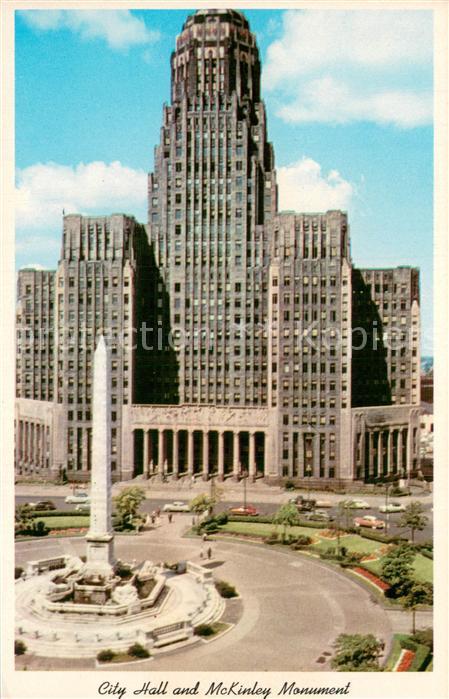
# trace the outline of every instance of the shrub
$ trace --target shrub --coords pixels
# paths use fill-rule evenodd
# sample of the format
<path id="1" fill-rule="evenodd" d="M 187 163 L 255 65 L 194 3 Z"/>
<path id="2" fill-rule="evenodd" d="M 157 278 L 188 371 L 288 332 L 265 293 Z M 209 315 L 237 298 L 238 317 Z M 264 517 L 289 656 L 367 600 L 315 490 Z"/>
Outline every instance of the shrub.
<path id="1" fill-rule="evenodd" d="M 279 543 L 280 543 L 279 536 L 275 533 L 273 533 L 269 535 L 270 536 L 264 538 L 263 541 L 265 544 L 272 545 Z"/>
<path id="2" fill-rule="evenodd" d="M 119 563 L 117 566 L 115 571 L 116 575 L 122 579 L 129 579 L 132 575 L 132 571 L 130 567 L 126 565 Z"/>
<path id="3" fill-rule="evenodd" d="M 320 558 L 325 559 L 334 560 L 338 559 L 339 555 L 338 556 L 336 547 L 327 547 L 327 548 L 319 552 L 319 554 Z"/>
<path id="4" fill-rule="evenodd" d="M 15 640 L 15 645 L 14 647 L 15 651 L 15 655 L 22 655 L 26 653 L 27 647 L 25 643 L 21 640 Z"/>
<path id="5" fill-rule="evenodd" d="M 419 671 L 423 671 L 427 666 L 431 658 L 431 650 L 426 646 L 422 645 L 418 645 L 415 655 L 411 665 L 410 670 L 415 672 Z"/>
<path id="6" fill-rule="evenodd" d="M 321 522 L 310 520 L 299 520 L 296 526 L 300 526 L 310 528 L 321 529 L 325 529 L 329 528 L 329 523 L 327 522 Z"/>
<path id="7" fill-rule="evenodd" d="M 261 523 L 265 523 L 272 524 L 272 516 L 265 515 L 259 516 L 252 516 L 232 515 L 228 515 L 228 522 L 238 522 Z"/>
<path id="8" fill-rule="evenodd" d="M 344 558 L 341 564 L 345 566 L 358 565 L 364 557 L 368 555 L 367 553 L 361 552 L 349 551 L 345 551 Z"/>
<path id="9" fill-rule="evenodd" d="M 284 485 L 285 490 L 295 490 L 296 486 L 295 487 L 295 482 L 291 480 L 287 480 L 284 484 Z"/>
<path id="10" fill-rule="evenodd" d="M 417 643 L 413 641 L 408 638 L 401 638 L 400 641 L 400 645 L 402 649 L 409 650 L 415 652 L 417 648 Z"/>
<path id="11" fill-rule="evenodd" d="M 228 520 L 228 515 L 225 513 L 221 513 L 217 515 L 216 514 L 215 520 L 216 524 L 220 526 L 227 524 Z"/>
<path id="12" fill-rule="evenodd" d="M 215 521 L 213 522 L 209 522 L 202 527 L 202 531 L 207 534 L 211 534 L 215 533 L 219 531 L 219 527 Z"/>
<path id="13" fill-rule="evenodd" d="M 16 566 L 15 569 L 15 580 L 19 579 L 21 576 L 24 570 L 22 567 L 18 566 Z"/>
<path id="14" fill-rule="evenodd" d="M 416 631 L 412 638 L 416 643 L 427 646 L 431 650 L 433 650 L 433 628 L 427 628 L 420 630 Z"/>
<path id="15" fill-rule="evenodd" d="M 291 546 L 294 550 L 298 550 L 311 544 L 312 542 L 312 538 L 308 536 L 302 535 L 300 535 L 295 539 L 291 542 Z"/>
<path id="16" fill-rule="evenodd" d="M 150 657 L 150 653 L 149 652 L 145 647 L 138 643 L 134 643 L 133 645 L 129 647 L 128 651 L 127 651 L 130 656 L 137 658 L 146 658 Z"/>
<path id="17" fill-rule="evenodd" d="M 408 541 L 404 537 L 392 536 L 386 535 L 376 531 L 367 530 L 363 530 L 360 528 L 362 530 L 357 532 L 364 538 L 365 538 L 377 541 L 381 543 L 399 543 Z"/>
<path id="18" fill-rule="evenodd" d="M 426 548 L 422 549 L 421 549 L 420 553 L 425 557 L 429 559 L 433 560 L 433 551 L 430 550 Z"/>
<path id="19" fill-rule="evenodd" d="M 213 626 L 209 624 L 200 624 L 194 628 L 194 633 L 199 636 L 207 637 L 213 635 L 215 632 Z"/>
<path id="20" fill-rule="evenodd" d="M 31 531 L 31 534 L 35 536 L 46 536 L 50 530 L 48 526 L 46 525 L 44 521 L 40 520 L 36 521 L 38 522 L 33 522 L 33 527 Z"/>
<path id="21" fill-rule="evenodd" d="M 97 654 L 97 660 L 101 662 L 108 662 L 112 661 L 116 654 L 110 649 L 104 649 Z"/>
<path id="22" fill-rule="evenodd" d="M 215 586 L 221 597 L 226 598 L 232 598 L 237 596 L 237 592 L 234 586 L 225 581 L 220 580 L 215 582 Z"/>

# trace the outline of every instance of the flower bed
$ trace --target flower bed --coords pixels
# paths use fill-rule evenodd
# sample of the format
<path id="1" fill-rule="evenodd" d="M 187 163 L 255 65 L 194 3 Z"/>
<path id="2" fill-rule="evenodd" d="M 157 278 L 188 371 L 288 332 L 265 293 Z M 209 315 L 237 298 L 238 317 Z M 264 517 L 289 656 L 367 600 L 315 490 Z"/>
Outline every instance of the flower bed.
<path id="1" fill-rule="evenodd" d="M 368 580 L 377 587 L 385 593 L 389 588 L 390 590 L 390 585 L 382 580 L 372 573 L 365 569 L 360 567 L 354 567 L 352 570 L 357 574 L 363 577 Z"/>
<path id="2" fill-rule="evenodd" d="M 87 532 L 87 528 L 83 527 L 79 528 L 75 528 L 59 529 L 52 529 L 48 532 L 50 536 L 55 535 L 62 535 L 83 534 Z"/>
<path id="3" fill-rule="evenodd" d="M 399 672 L 405 672 L 410 670 L 412 664 L 415 657 L 415 653 L 410 650 L 403 649 L 399 658 L 398 663 L 394 671 Z"/>

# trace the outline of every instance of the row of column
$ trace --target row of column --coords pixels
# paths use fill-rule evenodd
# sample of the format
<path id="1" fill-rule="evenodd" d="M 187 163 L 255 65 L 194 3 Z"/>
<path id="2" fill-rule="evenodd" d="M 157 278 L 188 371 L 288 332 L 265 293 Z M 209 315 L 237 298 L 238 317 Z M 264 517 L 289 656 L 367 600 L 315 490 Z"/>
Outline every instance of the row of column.
<path id="1" fill-rule="evenodd" d="M 19 420 L 16 424 L 16 461 L 21 467 L 46 468 L 47 449 L 46 432 L 46 426 L 41 423 L 24 420 Z"/>
<path id="2" fill-rule="evenodd" d="M 401 475 L 404 470 L 410 471 L 410 449 L 408 444 L 409 428 L 405 427 L 382 429 L 369 429 L 362 432 L 357 436 L 358 443 L 356 447 L 356 463 L 364 465 L 366 476 L 377 475 L 376 476 L 397 474 Z"/>
<path id="3" fill-rule="evenodd" d="M 300 478 L 320 478 L 329 477 L 329 471 L 335 469 L 336 457 L 336 443 L 333 441 L 333 450 L 331 450 L 331 435 L 326 432 L 311 432 L 296 430 L 281 435 L 280 449 L 283 465 L 283 472 L 279 474 L 285 477 Z"/>
<path id="4" fill-rule="evenodd" d="M 265 433 L 253 431 L 237 432 L 222 430 L 209 431 L 172 429 L 151 429 L 143 429 L 143 472 L 148 475 L 152 475 L 157 472 L 161 475 L 172 474 L 177 477 L 181 472 L 180 462 L 181 438 L 181 432 L 186 435 L 185 464 L 182 472 L 192 476 L 197 472 L 200 465 L 203 477 L 208 477 L 211 472 L 209 436 L 213 434 L 217 435 L 217 450 L 215 467 L 217 476 L 223 478 L 225 474 L 225 434 L 232 435 L 232 475 L 237 476 L 242 472 L 240 435 L 245 435 L 248 440 L 248 453 L 247 464 L 249 477 L 255 478 L 258 471 L 263 471 L 264 461 L 264 456 L 259 453 L 259 463 L 256 463 L 256 446 L 257 434 L 260 442 L 263 438 L 263 450 L 265 454 L 266 437 Z M 195 459 L 195 449 L 194 434 L 201 435 L 201 455 Z M 154 452 L 153 435 L 157 433 L 157 458 L 154 462 L 151 456 Z M 168 448 L 171 441 L 171 449 Z"/>

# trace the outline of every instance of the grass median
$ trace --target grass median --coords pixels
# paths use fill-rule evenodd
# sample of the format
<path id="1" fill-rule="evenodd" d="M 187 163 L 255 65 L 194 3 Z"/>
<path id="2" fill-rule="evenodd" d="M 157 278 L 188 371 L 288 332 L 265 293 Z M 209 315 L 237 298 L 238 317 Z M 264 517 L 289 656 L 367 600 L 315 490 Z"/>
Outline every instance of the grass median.
<path id="1" fill-rule="evenodd" d="M 345 547 L 348 552 L 363 553 L 380 557 L 373 560 L 363 561 L 363 565 L 377 575 L 381 574 L 383 553 L 385 553 L 385 544 L 354 534 L 341 534 L 340 539 L 340 547 Z M 330 530 L 322 530 L 305 526 L 292 526 L 287 529 L 286 535 L 290 537 L 307 536 L 311 538 L 313 543 L 303 549 L 319 554 L 327 549 L 337 547 L 337 540 L 326 535 Z M 220 527 L 220 531 L 235 534 L 264 538 L 274 534 L 283 535 L 283 526 L 266 523 L 242 522 L 229 522 Z M 424 582 L 433 582 L 433 561 L 418 553 L 414 560 L 413 566 L 415 573 L 415 579 Z"/>

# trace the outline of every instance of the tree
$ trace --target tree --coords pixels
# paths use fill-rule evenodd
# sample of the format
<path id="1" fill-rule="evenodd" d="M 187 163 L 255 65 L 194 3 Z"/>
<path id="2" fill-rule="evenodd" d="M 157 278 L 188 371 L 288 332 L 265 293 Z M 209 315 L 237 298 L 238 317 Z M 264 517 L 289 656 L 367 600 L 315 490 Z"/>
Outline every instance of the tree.
<path id="1" fill-rule="evenodd" d="M 274 524 L 284 526 L 283 534 L 282 538 L 285 540 L 288 526 L 293 526 L 298 523 L 298 513 L 296 505 L 293 503 L 286 503 L 279 508 L 274 515 L 272 520 Z"/>
<path id="2" fill-rule="evenodd" d="M 123 489 L 118 495 L 113 498 L 116 511 L 120 518 L 123 525 L 134 526 L 133 519 L 137 516 L 140 505 L 145 499 L 145 493 L 144 489 L 138 486 L 131 486 Z"/>
<path id="3" fill-rule="evenodd" d="M 346 521 L 346 528 L 349 529 L 349 523 L 348 518 L 350 514 L 349 509 L 345 507 L 343 502 L 339 502 L 337 508 L 335 522 L 332 523 L 330 528 L 334 530 L 336 534 L 337 538 L 337 555 L 340 555 L 340 548 L 341 550 L 340 541 L 342 525 L 342 520 L 345 519 Z"/>
<path id="4" fill-rule="evenodd" d="M 335 641 L 336 652 L 331 662 L 332 667 L 342 672 L 347 671 L 351 672 L 358 671 L 379 671 L 379 656 L 384 647 L 384 643 L 377 639 L 371 634 L 366 635 L 358 634 L 340 634 Z"/>
<path id="5" fill-rule="evenodd" d="M 209 495 L 205 493 L 201 493 L 191 500 L 189 504 L 190 510 L 196 514 L 202 514 L 209 510 L 211 513 L 216 504 L 221 500 L 221 492 L 218 488 L 214 488 L 213 494 Z"/>
<path id="6" fill-rule="evenodd" d="M 400 518 L 398 522 L 398 527 L 410 530 L 412 543 L 414 543 L 414 537 L 415 531 L 422 531 L 428 522 L 428 518 L 424 514 L 424 510 L 423 505 L 419 502 L 412 502 L 406 506 L 405 510 Z"/>
<path id="7" fill-rule="evenodd" d="M 404 608 L 412 611 L 412 634 L 416 635 L 416 610 L 419 605 L 424 604 L 432 604 L 433 600 L 433 587 L 431 584 L 422 582 L 413 582 L 410 586 L 406 594 L 401 598 L 401 602 Z"/>
<path id="8" fill-rule="evenodd" d="M 26 533 L 32 531 L 34 523 L 31 513 L 32 511 L 29 505 L 25 503 L 24 505 L 20 505 L 16 506 L 15 511 L 15 530 L 16 534 L 21 533 Z"/>
<path id="9" fill-rule="evenodd" d="M 383 558 L 381 575 L 383 580 L 389 583 L 392 587 L 394 596 L 401 596 L 407 592 L 412 583 L 413 562 L 415 554 L 414 550 L 407 544 L 401 544 L 391 549 Z"/>

